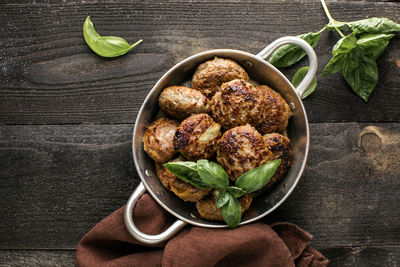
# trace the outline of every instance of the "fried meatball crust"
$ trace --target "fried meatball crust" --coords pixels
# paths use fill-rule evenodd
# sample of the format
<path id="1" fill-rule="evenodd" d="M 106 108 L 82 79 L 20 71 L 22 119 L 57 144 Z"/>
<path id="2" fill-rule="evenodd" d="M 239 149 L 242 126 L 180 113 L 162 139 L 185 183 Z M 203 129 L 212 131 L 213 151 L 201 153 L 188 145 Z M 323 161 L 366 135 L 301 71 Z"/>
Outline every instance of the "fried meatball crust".
<path id="1" fill-rule="evenodd" d="M 210 109 L 210 102 L 208 98 L 201 92 L 197 90 L 183 86 L 169 86 L 164 89 L 161 93 L 158 100 L 159 105 L 161 109 L 167 114 L 178 119 L 182 120 L 187 117 L 193 114 L 205 113 L 209 113 Z"/>
<path id="2" fill-rule="evenodd" d="M 160 117 L 147 126 L 142 140 L 144 147 L 144 149 L 147 153 L 154 161 L 162 163 L 170 160 L 176 153 L 173 142 L 174 138 L 179 122 L 165 117 Z"/>
<path id="3" fill-rule="evenodd" d="M 245 70 L 237 63 L 231 59 L 227 59 L 215 57 L 214 59 L 205 62 L 199 65 L 194 74 L 192 80 L 191 86 L 201 91 L 209 97 L 212 97 L 215 93 L 219 91 L 222 83 L 237 79 L 242 79 L 249 82 L 249 77 Z"/>
<path id="4" fill-rule="evenodd" d="M 157 175 L 164 187 L 173 192 L 173 193 L 184 201 L 195 202 L 201 199 L 209 193 L 212 189 L 200 189 L 187 182 L 182 180 L 173 174 L 160 163 L 156 163 L 156 167 Z M 173 161 L 184 161 L 183 157 L 179 157 Z"/>
<path id="5" fill-rule="evenodd" d="M 273 154 L 268 149 L 264 142 L 263 137 L 259 134 L 255 128 L 249 125 L 236 127 L 225 132 L 221 138 L 217 143 L 217 161 L 225 170 L 228 174 L 231 180 L 234 181 L 241 175 L 246 172 L 264 164 L 273 159 Z"/>
<path id="6" fill-rule="evenodd" d="M 273 153 L 273 159 L 281 159 L 281 163 L 276 172 L 269 182 L 264 186 L 264 189 L 269 189 L 273 185 L 284 177 L 290 167 L 292 160 L 292 150 L 291 146 L 290 139 L 280 134 L 276 133 L 268 134 L 263 136 L 264 142 L 269 150 Z"/>
<path id="7" fill-rule="evenodd" d="M 251 84 L 243 80 L 236 79 L 221 85 L 221 90 L 214 95 L 211 102 L 211 110 L 213 118 L 226 129 L 229 129 L 237 126 L 249 124 L 253 126 L 257 126 L 262 122 L 265 102 L 262 93 Z"/>
<path id="8" fill-rule="evenodd" d="M 222 213 L 222 209 L 221 208 L 217 208 L 216 203 L 216 201 L 219 191 L 214 190 L 208 195 L 202 199 L 196 202 L 196 206 L 201 218 L 209 220 L 212 220 L 223 221 Z M 241 206 L 242 210 L 242 215 L 248 210 L 251 204 L 252 200 L 252 196 L 250 194 L 246 194 L 241 197 L 238 200 Z"/>
<path id="9" fill-rule="evenodd" d="M 220 128 L 222 127 L 217 123 L 207 114 L 197 114 L 189 117 L 183 121 L 177 130 L 173 142 L 175 149 L 181 153 L 181 155 L 190 160 L 207 159 L 212 157 L 216 150 L 216 143 L 221 135 Z"/>
<path id="10" fill-rule="evenodd" d="M 282 133 L 286 128 L 288 124 L 288 121 L 292 114 L 289 106 L 280 94 L 273 90 L 269 87 L 265 85 L 255 87 L 262 93 L 264 100 L 265 104 L 264 108 L 264 112 L 262 116 L 262 122 L 257 128 L 261 134 L 274 133 Z"/>

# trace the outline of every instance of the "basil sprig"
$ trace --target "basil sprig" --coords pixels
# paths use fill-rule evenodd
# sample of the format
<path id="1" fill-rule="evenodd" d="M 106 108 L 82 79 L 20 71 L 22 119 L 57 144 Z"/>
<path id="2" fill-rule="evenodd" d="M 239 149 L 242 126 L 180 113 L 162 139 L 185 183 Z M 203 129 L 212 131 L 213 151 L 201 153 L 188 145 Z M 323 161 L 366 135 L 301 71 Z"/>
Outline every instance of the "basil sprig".
<path id="1" fill-rule="evenodd" d="M 292 79 L 292 83 L 294 87 L 297 87 L 301 82 L 303 80 L 309 69 L 310 68 L 306 66 L 298 70 L 294 75 Z M 314 92 L 317 85 L 317 79 L 315 76 L 311 84 L 306 90 L 302 97 L 303 100 Z"/>
<path id="2" fill-rule="evenodd" d="M 113 36 L 100 36 L 95 30 L 93 24 L 88 16 L 85 21 L 83 27 L 83 32 L 84 38 L 89 47 L 97 54 L 103 57 L 115 57 L 120 56 L 125 54 L 140 43 L 142 42 L 142 39 L 131 45 L 124 39 L 119 37 Z"/>
<path id="3" fill-rule="evenodd" d="M 317 45 L 321 33 L 326 29 L 336 31 L 341 37 L 332 49 L 332 58 L 326 66 L 321 75 L 321 76 L 341 72 L 345 80 L 350 86 L 355 93 L 367 102 L 378 81 L 378 70 L 376 61 L 386 48 L 390 39 L 394 37 L 393 32 L 400 32 L 400 24 L 396 23 L 388 18 L 371 18 L 349 22 L 343 22 L 333 19 L 328 9 L 324 0 L 320 0 L 329 22 L 323 29 L 316 33 L 309 33 L 297 36 L 309 43 L 313 48 Z M 294 45 L 285 45 L 275 51 L 270 57 L 269 62 L 277 67 L 287 67 L 299 62 L 305 55 L 305 51 Z M 299 84 L 307 72 L 301 68 L 293 77 L 293 84 Z M 304 99 L 314 91 L 317 84 L 315 79 L 302 98 Z M 351 32 L 346 37 L 341 30 L 347 28 Z"/>
<path id="4" fill-rule="evenodd" d="M 247 193 L 251 193 L 262 188 L 266 184 L 267 184 L 275 173 L 282 160 L 278 159 L 269 162 L 245 173 L 236 180 L 235 186 L 229 186 L 229 177 L 225 170 L 217 163 L 206 160 L 199 160 L 195 163 L 190 161 L 180 162 L 170 162 L 163 165 L 173 174 L 183 180 L 199 188 L 207 188 L 218 189 L 219 191 L 216 202 L 216 206 L 222 209 L 222 216 L 224 220 L 231 228 L 235 228 L 241 221 L 241 205 L 237 199 Z"/>

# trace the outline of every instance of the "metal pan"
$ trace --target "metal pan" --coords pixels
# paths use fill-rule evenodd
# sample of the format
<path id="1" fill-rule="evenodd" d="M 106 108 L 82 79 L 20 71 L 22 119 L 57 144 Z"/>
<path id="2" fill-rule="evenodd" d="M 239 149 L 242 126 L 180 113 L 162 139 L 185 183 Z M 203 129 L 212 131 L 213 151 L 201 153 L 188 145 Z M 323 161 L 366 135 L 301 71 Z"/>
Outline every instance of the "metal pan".
<path id="1" fill-rule="evenodd" d="M 256 55 L 251 54 L 240 50 L 222 49 L 206 51 L 187 58 L 174 66 L 163 75 L 148 94 L 138 114 L 134 128 L 132 144 L 134 162 L 141 181 L 131 196 L 127 203 L 124 216 L 126 227 L 133 237 L 144 243 L 151 244 L 159 243 L 169 239 L 187 224 L 203 227 L 214 228 L 224 228 L 228 226 L 223 222 L 205 220 L 200 218 L 194 204 L 186 203 L 166 190 L 159 181 L 156 175 L 154 163 L 147 155 L 143 149 L 142 138 L 147 124 L 153 121 L 159 111 L 157 100 L 160 93 L 166 86 L 183 84 L 190 80 L 195 70 L 199 64 L 216 56 L 224 58 L 229 58 L 239 63 L 247 72 L 253 81 L 258 84 L 267 84 L 281 94 L 289 104 L 293 113 L 287 129 L 287 134 L 291 141 L 293 152 L 293 162 L 286 176 L 269 191 L 262 194 L 254 199 L 250 208 L 243 216 L 240 225 L 247 224 L 255 221 L 269 214 L 284 202 L 295 188 L 305 168 L 309 147 L 309 130 L 306 112 L 302 103 L 301 97 L 312 81 L 316 73 L 318 63 L 316 55 L 312 47 L 305 41 L 296 37 L 283 37 L 273 42 Z M 178 219 L 165 231 L 157 235 L 148 235 L 142 232 L 135 226 L 132 216 L 133 209 L 140 196 L 147 191 L 166 210 Z M 299 45 L 308 55 L 310 66 L 308 73 L 296 89 L 281 72 L 265 60 L 279 47 L 288 44 Z"/>

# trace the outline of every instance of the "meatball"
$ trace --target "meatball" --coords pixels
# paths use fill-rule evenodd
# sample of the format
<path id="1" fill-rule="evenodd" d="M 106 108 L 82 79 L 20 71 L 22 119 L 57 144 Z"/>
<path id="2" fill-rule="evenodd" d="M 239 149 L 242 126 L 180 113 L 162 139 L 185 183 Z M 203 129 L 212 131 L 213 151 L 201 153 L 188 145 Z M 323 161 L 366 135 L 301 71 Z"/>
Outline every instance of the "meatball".
<path id="1" fill-rule="evenodd" d="M 217 161 L 225 170 L 228 174 L 231 180 L 235 181 L 239 176 L 246 172 L 264 164 L 273 159 L 273 154 L 268 149 L 263 140 L 263 138 L 257 131 L 257 130 L 249 125 L 244 126 L 236 127 L 225 132 L 217 144 Z"/>
<path id="2" fill-rule="evenodd" d="M 247 123 L 253 126 L 257 126 L 262 122 L 265 102 L 262 93 L 251 84 L 243 80 L 236 79 L 221 85 L 221 90 L 214 95 L 211 102 L 211 110 L 213 118 L 224 127 L 222 128 L 229 129 L 238 126 L 247 124 Z"/>
<path id="3" fill-rule="evenodd" d="M 214 190 L 214 191 L 202 199 L 198 201 L 197 200 L 196 206 L 198 211 L 200 215 L 203 219 L 223 221 L 222 213 L 222 209 L 221 208 L 217 208 L 216 204 L 216 200 L 219 192 L 218 190 Z M 238 200 L 241 206 L 242 210 L 242 214 L 248 210 L 252 201 L 252 196 L 248 194 L 246 194 L 241 197 Z"/>
<path id="4" fill-rule="evenodd" d="M 192 87 L 198 89 L 208 96 L 210 97 L 220 90 L 221 84 L 235 79 L 242 79 L 248 82 L 249 77 L 245 70 L 238 64 L 233 60 L 215 57 L 214 59 L 205 62 L 199 65 L 194 74 L 192 80 Z"/>
<path id="5" fill-rule="evenodd" d="M 288 170 L 292 162 L 292 151 L 290 142 L 289 138 L 277 133 L 273 133 L 271 134 L 267 134 L 263 136 L 264 142 L 269 150 L 273 153 L 273 159 L 281 159 L 281 163 L 276 172 L 269 182 L 263 187 L 266 189 L 270 188 L 271 186 L 284 177 Z"/>
<path id="6" fill-rule="evenodd" d="M 181 120 L 193 114 L 205 113 L 209 113 L 210 110 L 209 101 L 207 97 L 204 94 L 197 90 L 182 86 L 169 86 L 164 89 L 160 95 L 158 100 L 160 108 L 167 114 L 171 116 Z"/>
<path id="7" fill-rule="evenodd" d="M 179 122 L 165 117 L 160 117 L 153 122 L 147 126 L 146 130 L 142 139 L 144 145 L 144 149 L 153 160 L 160 163 L 169 161 L 176 153 L 173 143 L 174 138 Z"/>
<path id="8" fill-rule="evenodd" d="M 170 190 L 176 195 L 180 198 L 185 201 L 195 202 L 201 199 L 210 192 L 211 189 L 200 189 L 191 184 L 187 182 L 182 180 L 174 175 L 161 164 L 156 163 L 156 167 L 157 175 L 160 180 L 165 187 Z M 173 161 L 181 161 L 185 160 L 181 157 L 179 157 Z"/>
<path id="9" fill-rule="evenodd" d="M 216 143 L 221 135 L 220 128 L 222 127 L 212 119 L 209 115 L 205 114 L 197 114 L 189 117 L 183 121 L 177 130 L 175 136 L 173 143 L 176 150 L 180 152 L 185 158 L 190 160 L 205 159 L 212 157 L 216 150 Z"/>
<path id="10" fill-rule="evenodd" d="M 262 86 L 257 86 L 257 89 L 263 94 L 265 102 L 263 117 L 261 124 L 257 128 L 261 134 L 272 133 L 282 133 L 286 128 L 288 124 L 288 121 L 292 114 L 289 106 L 280 94 L 270 88 L 270 87 L 264 85 Z"/>

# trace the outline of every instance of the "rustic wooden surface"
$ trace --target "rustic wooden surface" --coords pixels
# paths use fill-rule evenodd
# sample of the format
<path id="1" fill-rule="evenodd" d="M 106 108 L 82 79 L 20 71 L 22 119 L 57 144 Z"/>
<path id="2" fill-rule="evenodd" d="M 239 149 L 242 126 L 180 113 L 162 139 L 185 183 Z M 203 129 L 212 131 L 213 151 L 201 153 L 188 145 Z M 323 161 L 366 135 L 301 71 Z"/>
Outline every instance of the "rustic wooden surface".
<path id="1" fill-rule="evenodd" d="M 131 134 L 136 114 L 147 93 L 164 72 L 181 60 L 197 52 L 214 48 L 234 48 L 256 53 L 264 46 L 278 37 L 319 30 L 326 21 L 319 1 L 214 1 L 170 2 L 72 1 L 50 3 L 46 1 L 4 1 L 0 3 L 0 113 L 0 266 L 72 266 L 74 262 L 76 244 L 83 235 L 100 220 L 125 203 L 139 181 L 131 156 Z M 319 78 L 316 93 L 304 101 L 311 123 L 311 147 L 307 168 L 296 190 L 282 206 L 266 218 L 266 222 L 291 221 L 314 234 L 312 244 L 331 260 L 331 266 L 400 266 L 400 162 L 400 37 L 396 36 L 378 62 L 380 79 L 369 103 L 365 103 L 350 90 L 339 74 Z M 141 38 L 145 41 L 128 54 L 116 59 L 102 59 L 91 52 L 82 38 L 82 24 L 88 14 L 101 34 L 122 36 L 131 42 Z M 375 16 L 385 16 L 400 22 L 400 3 L 395 1 L 327 1 L 333 16 L 339 20 L 352 20 Z M 323 35 L 316 49 L 319 59 L 319 73 L 329 60 L 330 50 L 338 38 L 334 33 Z M 306 65 L 306 61 L 283 71 L 290 78 L 299 66 Z"/>

